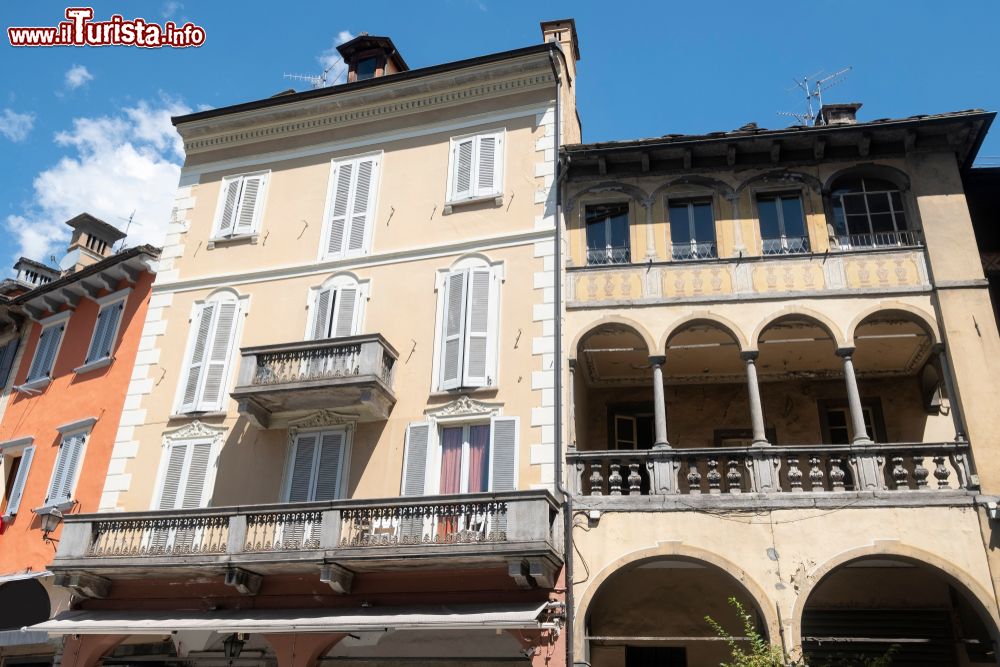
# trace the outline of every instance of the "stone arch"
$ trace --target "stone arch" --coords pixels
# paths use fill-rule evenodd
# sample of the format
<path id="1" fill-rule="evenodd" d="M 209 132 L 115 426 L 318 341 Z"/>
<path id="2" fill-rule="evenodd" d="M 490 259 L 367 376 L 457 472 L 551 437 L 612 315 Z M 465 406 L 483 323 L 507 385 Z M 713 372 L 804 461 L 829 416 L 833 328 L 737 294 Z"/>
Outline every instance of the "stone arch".
<path id="1" fill-rule="evenodd" d="M 731 185 L 721 180 L 711 177 L 696 175 L 688 175 L 679 177 L 666 182 L 657 187 L 650 195 L 650 199 L 654 200 L 670 189 L 682 185 L 691 185 L 703 187 L 711 190 L 724 197 L 730 197 L 735 195 L 736 191 Z"/>
<path id="2" fill-rule="evenodd" d="M 629 328 L 645 342 L 650 355 L 654 354 L 654 351 L 658 349 L 652 336 L 645 327 L 631 319 L 615 315 L 607 315 L 580 328 L 569 349 L 575 358 L 580 344 L 586 337 L 593 333 L 603 325 L 611 324 L 622 326 Z"/>
<path id="3" fill-rule="evenodd" d="M 752 349 L 756 350 L 759 344 L 760 337 L 765 330 L 779 320 L 791 316 L 796 316 L 811 320 L 827 332 L 836 347 L 841 348 L 849 345 L 849 339 L 845 338 L 839 327 L 827 316 L 810 308 L 789 306 L 771 314 L 758 324 L 754 331 L 751 339 Z"/>
<path id="4" fill-rule="evenodd" d="M 699 322 L 709 323 L 723 330 L 735 340 L 741 352 L 754 348 L 750 347 L 740 327 L 730 319 L 710 311 L 697 311 L 672 324 L 662 336 L 658 350 L 665 352 L 670 339 L 689 325 Z"/>
<path id="5" fill-rule="evenodd" d="M 887 165 L 874 163 L 866 163 L 852 166 L 836 171 L 827 178 L 823 186 L 823 195 L 828 195 L 832 190 L 834 184 L 840 179 L 846 176 L 867 176 L 887 180 L 897 186 L 902 191 L 907 193 L 910 189 L 910 179 L 906 173 L 895 167 Z"/>
<path id="6" fill-rule="evenodd" d="M 813 175 L 801 172 L 784 169 L 778 169 L 752 176 L 741 182 L 736 188 L 736 194 L 741 194 L 751 186 L 760 183 L 776 182 L 783 183 L 793 183 L 805 186 L 817 193 L 823 192 L 823 185 L 821 181 Z"/>
<path id="7" fill-rule="evenodd" d="M 327 276 L 321 284 L 322 287 L 335 286 L 349 284 L 357 285 L 363 281 L 353 272 L 344 270 L 335 272 Z"/>
<path id="8" fill-rule="evenodd" d="M 809 598 L 827 576 L 843 565 L 869 557 L 888 557 L 919 565 L 930 567 L 965 594 L 968 599 L 982 616 L 989 621 L 989 631 L 995 641 L 1000 641 L 1000 618 L 994 596 L 967 573 L 945 559 L 923 549 L 894 540 L 877 540 L 870 544 L 845 551 L 814 568 L 805 578 L 809 584 L 799 589 L 792 612 L 793 646 L 800 647 L 802 642 L 801 629 L 806 605 Z"/>
<path id="9" fill-rule="evenodd" d="M 931 338 L 933 344 L 941 343 L 935 317 L 918 307 L 898 301 L 890 301 L 888 302 L 881 302 L 864 310 L 853 319 L 847 330 L 847 337 L 844 342 L 853 347 L 856 343 L 855 338 L 857 329 L 866 319 L 880 312 L 890 312 L 894 311 L 906 313 L 914 318 L 915 323 L 922 327 Z"/>
<path id="10" fill-rule="evenodd" d="M 650 199 L 650 195 L 644 190 L 636 186 L 627 183 L 608 181 L 588 186 L 578 191 L 573 193 L 567 197 L 564 209 L 566 216 L 572 213 L 576 204 L 581 197 L 588 194 L 593 194 L 606 192 L 621 193 L 628 195 L 630 199 L 643 206 Z"/>
<path id="11" fill-rule="evenodd" d="M 713 552 L 676 541 L 658 542 L 655 547 L 634 551 L 614 560 L 594 576 L 593 580 L 578 600 L 575 618 L 586 622 L 592 602 L 603 586 L 609 579 L 629 566 L 664 558 L 686 559 L 711 565 L 722 571 L 744 590 L 753 601 L 764 620 L 769 638 L 773 641 L 781 636 L 781 623 L 775 612 L 775 606 L 762 585 L 733 562 Z M 578 626 L 575 634 L 576 650 L 582 649 L 585 635 Z"/>

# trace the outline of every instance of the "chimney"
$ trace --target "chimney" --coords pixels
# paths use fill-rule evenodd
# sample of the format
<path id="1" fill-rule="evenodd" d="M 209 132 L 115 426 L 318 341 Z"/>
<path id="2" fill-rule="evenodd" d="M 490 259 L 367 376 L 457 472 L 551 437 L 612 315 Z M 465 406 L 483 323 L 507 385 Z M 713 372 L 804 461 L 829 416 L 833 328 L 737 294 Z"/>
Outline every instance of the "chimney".
<path id="1" fill-rule="evenodd" d="M 841 104 L 824 104 L 821 108 L 816 120 L 816 125 L 852 125 L 857 123 L 856 114 L 858 110 L 862 107 L 862 103 L 843 103 Z"/>
<path id="2" fill-rule="evenodd" d="M 540 23 L 543 38 L 543 42 L 555 42 L 560 45 L 566 58 L 570 76 L 575 79 L 576 73 L 576 61 L 580 60 L 577 32 L 574 18 L 545 21 Z"/>
<path id="3" fill-rule="evenodd" d="M 387 37 L 372 36 L 362 32 L 359 36 L 336 47 L 348 69 L 347 83 L 374 78 L 405 71 L 409 68 L 396 49 L 391 39 Z"/>
<path id="4" fill-rule="evenodd" d="M 124 238 L 126 234 L 109 224 L 87 213 L 82 213 L 65 223 L 74 230 L 66 254 L 60 262 L 59 268 L 64 274 L 73 272 L 102 260 L 112 255 L 114 244 Z"/>
<path id="5" fill-rule="evenodd" d="M 61 276 L 59 270 L 39 262 L 29 259 L 25 257 L 21 257 L 14 265 L 14 269 L 16 273 L 15 279 L 22 283 L 35 287 L 49 283 Z"/>

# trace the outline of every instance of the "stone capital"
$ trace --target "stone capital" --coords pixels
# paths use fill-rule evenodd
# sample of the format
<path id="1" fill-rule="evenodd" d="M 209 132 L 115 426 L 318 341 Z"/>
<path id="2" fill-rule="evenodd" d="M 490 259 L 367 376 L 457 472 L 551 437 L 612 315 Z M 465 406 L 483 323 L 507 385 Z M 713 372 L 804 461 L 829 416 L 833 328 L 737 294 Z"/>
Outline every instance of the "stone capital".
<path id="1" fill-rule="evenodd" d="M 666 360 L 666 355 L 653 355 L 649 356 L 649 366 L 661 366 L 665 364 Z"/>
<path id="2" fill-rule="evenodd" d="M 836 355 L 843 358 L 851 357 L 855 351 L 855 347 L 841 347 L 836 350 Z"/>
<path id="3" fill-rule="evenodd" d="M 751 362 L 755 361 L 759 355 L 759 351 L 755 350 L 749 350 L 740 352 L 740 356 L 744 361 Z"/>

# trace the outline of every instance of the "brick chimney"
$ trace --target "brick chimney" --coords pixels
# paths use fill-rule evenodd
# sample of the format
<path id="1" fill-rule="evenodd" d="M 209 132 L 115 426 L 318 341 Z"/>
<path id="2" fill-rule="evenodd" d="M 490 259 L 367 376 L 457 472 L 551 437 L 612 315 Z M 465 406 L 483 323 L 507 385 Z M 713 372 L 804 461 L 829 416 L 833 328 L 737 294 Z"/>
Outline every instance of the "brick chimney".
<path id="1" fill-rule="evenodd" d="M 580 60 L 580 55 L 576 28 L 574 19 L 568 18 L 559 20 L 543 21 L 540 25 L 544 42 L 555 42 L 560 45 L 565 55 L 570 76 L 575 79 L 576 73 L 576 61 Z"/>
<path id="2" fill-rule="evenodd" d="M 74 230 L 66 254 L 60 262 L 59 267 L 64 274 L 73 272 L 102 260 L 113 254 L 113 247 L 115 243 L 125 238 L 126 234 L 109 224 L 87 213 L 82 213 L 65 223 Z"/>
<path id="3" fill-rule="evenodd" d="M 391 39 L 387 37 L 372 36 L 362 32 L 359 36 L 336 47 L 348 68 L 347 83 L 379 77 L 408 70 L 409 68 L 398 52 Z"/>
<path id="4" fill-rule="evenodd" d="M 852 125 L 857 123 L 856 114 L 858 110 L 862 107 L 862 103 L 843 103 L 841 104 L 824 104 L 821 108 L 816 120 L 816 125 Z"/>

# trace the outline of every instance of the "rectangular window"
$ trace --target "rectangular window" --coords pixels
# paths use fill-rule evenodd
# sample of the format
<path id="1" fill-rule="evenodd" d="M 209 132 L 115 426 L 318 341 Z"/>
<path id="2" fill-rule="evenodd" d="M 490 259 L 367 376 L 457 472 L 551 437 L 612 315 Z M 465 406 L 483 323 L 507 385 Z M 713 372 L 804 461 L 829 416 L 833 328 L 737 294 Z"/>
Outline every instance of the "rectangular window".
<path id="1" fill-rule="evenodd" d="M 451 139 L 448 198 L 449 202 L 501 195 L 503 179 L 504 131 L 498 131 Z"/>
<path id="2" fill-rule="evenodd" d="M 851 444 L 855 436 L 849 408 L 844 401 L 819 401 L 823 442 L 827 444 Z M 879 399 L 863 399 L 862 406 L 865 428 L 869 437 L 876 442 L 886 442 L 887 440 L 881 405 Z"/>
<path id="3" fill-rule="evenodd" d="M 76 482 L 83 457 L 83 453 L 88 434 L 87 432 L 80 432 L 73 434 L 64 434 L 60 444 L 45 502 L 47 506 L 58 505 L 72 501 Z"/>
<path id="4" fill-rule="evenodd" d="M 236 340 L 238 321 L 241 310 L 239 302 L 234 299 L 220 299 L 206 302 L 197 306 L 193 317 L 185 371 L 181 384 L 180 413 L 212 411 L 221 409 L 228 385 L 230 362 Z"/>
<path id="5" fill-rule="evenodd" d="M 5 389 L 10 378 L 17 352 L 19 348 L 20 338 L 16 336 L 0 346 L 0 394 Z"/>
<path id="6" fill-rule="evenodd" d="M 122 299 L 105 305 L 99 311 L 91 341 L 86 358 L 85 363 L 91 363 L 111 357 L 116 339 L 126 299 Z"/>
<path id="7" fill-rule="evenodd" d="M 704 259 L 717 257 L 715 224 L 711 200 L 673 200 L 668 203 L 669 224 L 671 233 L 672 255 L 674 260 Z"/>
<path id="8" fill-rule="evenodd" d="M 491 386 L 495 384 L 497 348 L 499 281 L 496 271 L 488 267 L 477 267 L 451 272 L 445 276 L 440 292 L 439 308 L 441 327 L 439 334 L 439 388 L 443 390 L 465 387 Z"/>
<path id="9" fill-rule="evenodd" d="M 213 238 L 220 239 L 254 234 L 258 231 L 265 189 L 268 178 L 267 172 L 233 176 L 223 178 L 213 231 Z"/>
<path id="10" fill-rule="evenodd" d="M 176 440 L 171 442 L 162 465 L 160 486 L 154 506 L 159 510 L 165 511 L 206 507 L 212 491 L 208 482 L 211 476 L 213 446 L 211 440 Z M 203 528 L 170 527 L 153 531 L 149 538 L 148 549 L 169 551 L 176 550 L 181 553 L 199 543 Z"/>
<path id="11" fill-rule="evenodd" d="M 587 250 L 587 261 L 589 265 L 630 263 L 629 217 L 629 203 L 616 203 L 587 206 L 585 210 Z"/>
<path id="12" fill-rule="evenodd" d="M 2 458 L 4 475 L 3 484 L 3 501 L 0 514 L 7 519 L 17 514 L 21 501 L 33 458 L 35 446 L 29 445 L 21 447 L 0 450 L 0 458 Z"/>
<path id="13" fill-rule="evenodd" d="M 356 78 L 357 81 L 373 78 L 376 72 L 378 61 L 376 57 L 369 57 L 358 61 L 355 68 Z"/>
<path id="14" fill-rule="evenodd" d="M 801 198 L 799 194 L 758 194 L 757 204 L 762 244 L 762 254 L 769 255 L 804 253 L 809 251 L 809 242 L 805 227 L 805 222 Z"/>
<path id="15" fill-rule="evenodd" d="M 348 444 L 347 429 L 340 428 L 319 432 L 309 432 L 297 434 L 289 456 L 284 495 L 287 502 L 304 502 L 341 499 L 345 473 L 345 457 Z"/>
<path id="16" fill-rule="evenodd" d="M 51 379 L 54 365 L 66 326 L 66 320 L 44 327 L 40 334 L 33 359 L 27 377 L 28 383 L 47 379 Z"/>
<path id="17" fill-rule="evenodd" d="M 489 490 L 490 424 L 445 427 L 441 432 L 441 461 L 439 493 L 446 494 L 485 492 Z"/>
<path id="18" fill-rule="evenodd" d="M 328 258 L 354 256 L 368 253 L 375 214 L 380 162 L 378 154 L 358 157 L 333 160 L 331 164 L 331 174 L 326 211 L 324 256 Z"/>

